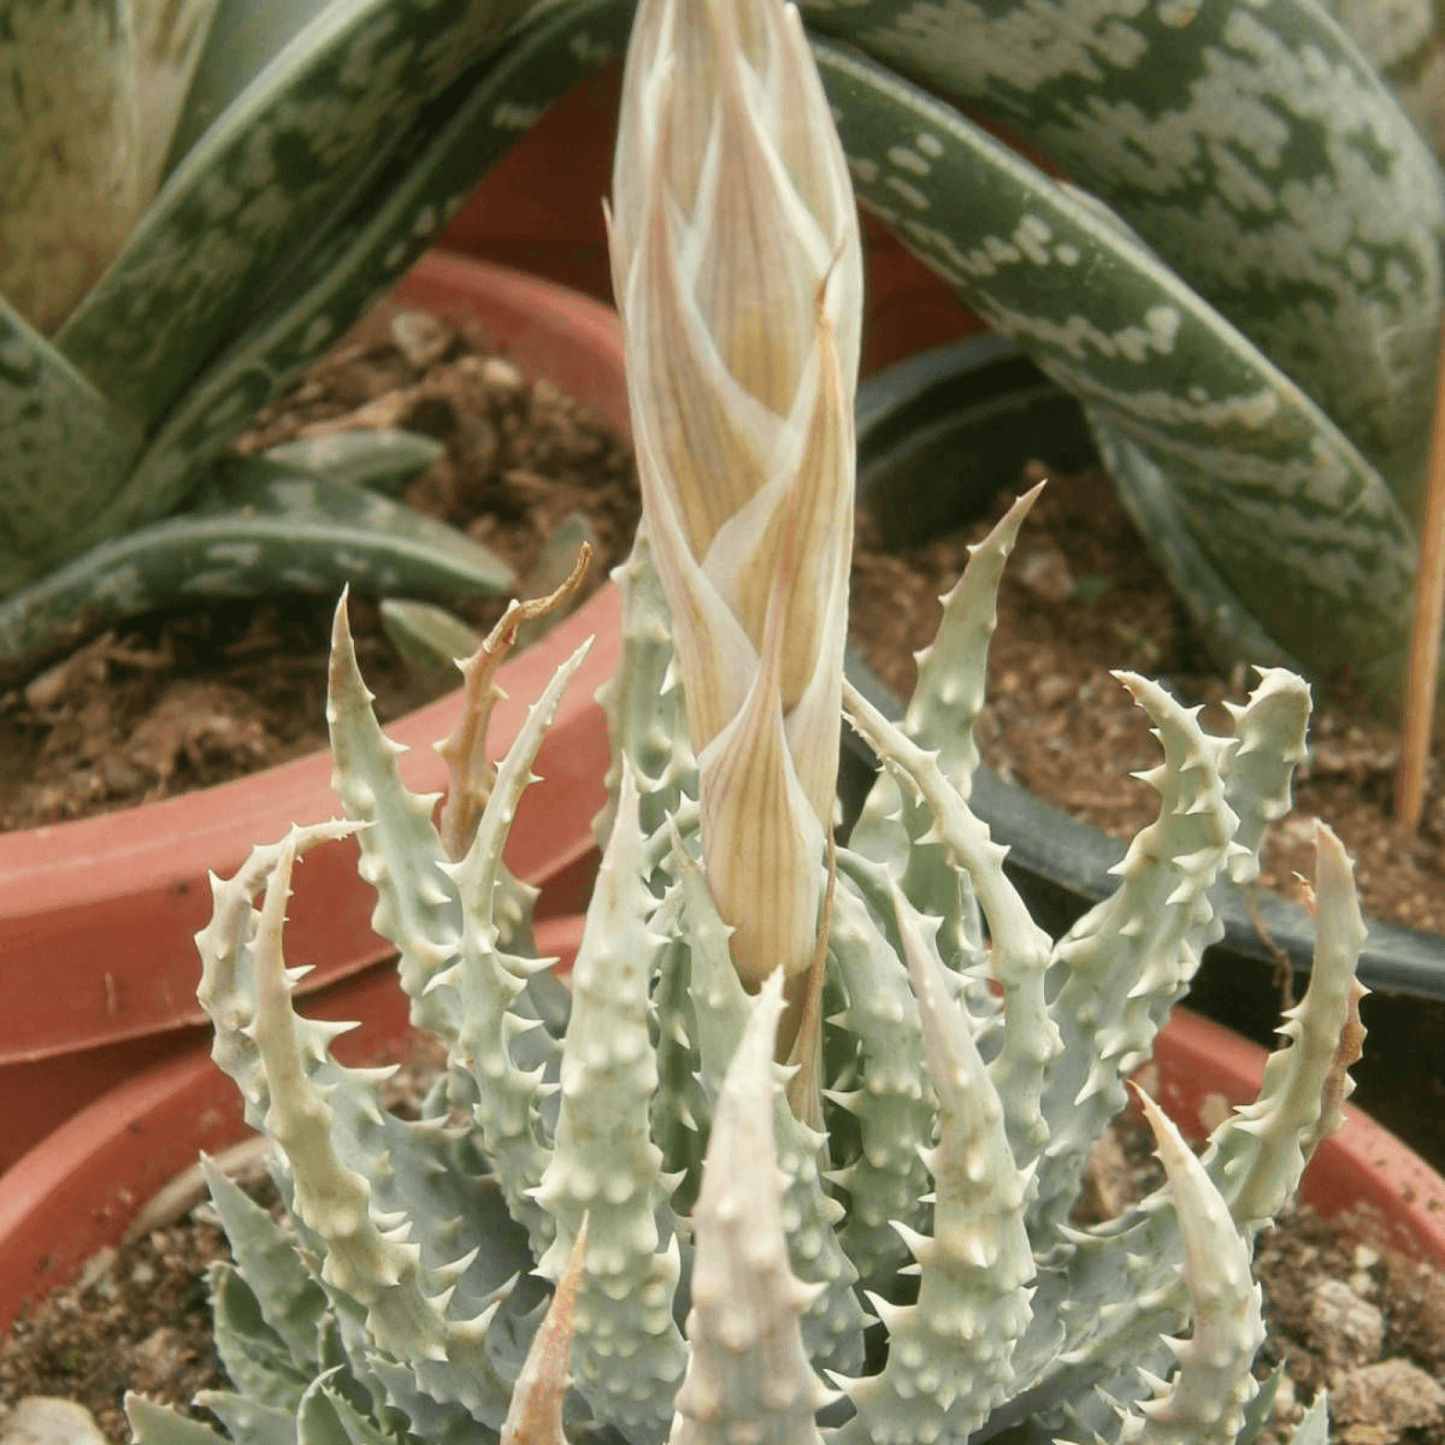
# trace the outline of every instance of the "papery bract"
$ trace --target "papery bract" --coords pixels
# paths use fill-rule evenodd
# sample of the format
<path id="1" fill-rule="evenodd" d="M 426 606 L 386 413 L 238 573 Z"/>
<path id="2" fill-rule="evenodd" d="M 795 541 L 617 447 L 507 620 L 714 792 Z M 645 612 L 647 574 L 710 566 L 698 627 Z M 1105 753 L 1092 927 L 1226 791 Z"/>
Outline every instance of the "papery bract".
<path id="1" fill-rule="evenodd" d="M 646 528 L 673 617 L 689 726 L 700 763 L 704 861 L 721 913 L 734 928 L 733 956 L 744 979 L 753 986 L 778 965 L 793 974 L 806 968 L 817 931 L 825 832 L 832 815 L 854 489 L 853 410 L 863 283 L 856 211 L 841 146 L 795 8 L 731 0 L 644 0 L 638 11 L 624 87 L 610 226 L 615 289 L 622 313 Z"/>

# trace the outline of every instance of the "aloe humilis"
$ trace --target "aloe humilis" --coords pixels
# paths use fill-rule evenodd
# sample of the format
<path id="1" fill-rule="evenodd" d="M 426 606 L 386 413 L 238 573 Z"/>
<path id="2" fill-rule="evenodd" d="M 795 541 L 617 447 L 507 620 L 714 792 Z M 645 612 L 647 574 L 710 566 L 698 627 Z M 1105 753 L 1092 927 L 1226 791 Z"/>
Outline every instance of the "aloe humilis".
<path id="1" fill-rule="evenodd" d="M 1118 890 L 1055 941 L 1032 921 L 967 800 L 996 582 L 1032 498 L 1012 507 L 952 590 L 901 728 L 841 680 L 838 534 L 847 535 L 847 426 L 860 292 L 844 170 L 793 13 L 772 0 L 646 0 L 635 29 L 612 225 L 646 498 L 645 532 L 623 570 L 624 656 L 609 695 L 616 761 L 603 856 L 569 995 L 530 949 L 530 897 L 500 862 L 508 827 L 543 733 L 581 654 L 561 666 L 495 771 L 480 757 L 494 669 L 522 618 L 511 613 L 466 668 L 466 713 L 442 750 L 453 770 L 447 811 L 403 788 L 338 612 L 330 705 L 336 787 L 354 821 L 299 828 L 215 888 L 215 917 L 199 938 L 217 1058 L 269 1139 L 287 1219 L 278 1224 L 213 1170 L 210 1182 L 237 1259 L 212 1274 L 217 1343 L 237 1388 L 202 1397 L 237 1441 L 658 1440 L 901 1445 L 977 1438 L 1222 1441 L 1248 1437 L 1269 1408 L 1251 1370 L 1264 1330 L 1249 1267 L 1252 1238 L 1292 1194 L 1312 1148 L 1336 1125 L 1360 1038 L 1353 968 L 1363 931 L 1343 850 L 1320 830 L 1315 970 L 1254 1103 L 1220 1125 L 1197 1160 L 1147 1099 L 1169 1184 L 1097 1228 L 1073 1222 L 1089 1149 L 1128 1102 L 1128 1084 L 1214 933 L 1212 897 L 1252 877 L 1262 828 L 1285 810 L 1308 716 L 1308 689 L 1288 672 L 1269 670 L 1223 739 L 1146 678 L 1122 677 L 1154 721 L 1164 760 L 1150 775 L 1161 809 L 1120 863 Z M 381 1107 L 378 1073 L 341 1068 L 326 1048 L 337 1030 L 294 1015 L 280 938 L 291 867 L 311 844 L 355 830 L 416 1023 L 441 1036 L 449 1065 L 412 1123 Z M 884 765 L 847 847 L 830 844 L 813 778 L 834 766 L 839 701 Z M 213 1441 L 211 1428 L 132 1398 L 139 1441 Z M 766 886 L 786 838 L 796 893 Z M 1323 1407 L 1307 1414 L 1299 1439 L 1324 1439 Z"/>

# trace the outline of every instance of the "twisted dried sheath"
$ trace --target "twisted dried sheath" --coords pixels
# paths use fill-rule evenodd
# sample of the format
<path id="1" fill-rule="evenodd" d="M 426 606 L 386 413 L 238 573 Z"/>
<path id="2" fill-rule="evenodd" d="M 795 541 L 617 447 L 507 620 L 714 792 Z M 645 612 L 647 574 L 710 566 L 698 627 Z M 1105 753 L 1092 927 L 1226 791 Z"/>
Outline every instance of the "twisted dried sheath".
<path id="1" fill-rule="evenodd" d="M 790 975 L 806 970 L 817 936 L 825 841 L 835 790 L 854 482 L 853 410 L 861 310 L 861 256 L 855 204 L 842 151 L 795 8 L 724 0 L 642 0 L 629 53 L 609 222 L 615 287 L 623 316 L 630 393 L 647 529 L 671 612 L 689 726 L 700 764 L 703 848 L 708 880 L 732 935 L 733 960 L 750 988 L 781 964 Z"/>

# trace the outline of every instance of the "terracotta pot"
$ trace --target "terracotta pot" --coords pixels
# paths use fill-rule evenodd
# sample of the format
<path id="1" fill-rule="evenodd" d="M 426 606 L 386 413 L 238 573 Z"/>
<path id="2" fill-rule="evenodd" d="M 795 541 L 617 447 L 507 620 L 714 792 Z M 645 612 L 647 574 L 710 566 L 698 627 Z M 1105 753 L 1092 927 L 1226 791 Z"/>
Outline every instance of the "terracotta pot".
<path id="1" fill-rule="evenodd" d="M 201 1151 L 215 1153 L 248 1135 L 235 1083 L 210 1061 L 208 1026 L 172 1057 L 126 1079 L 84 1107 L 0 1175 L 0 1332 L 5 1331 L 24 1301 L 64 1283 L 96 1249 L 119 1242 L 131 1220 L 168 1180 L 192 1167 Z M 390 967 L 369 970 L 335 982 L 308 998 L 302 1011 L 311 1017 L 361 1022 L 333 1046 L 338 1059 L 353 1066 L 405 1059 L 412 1041 L 405 998 Z M 535 931 L 539 954 L 559 957 L 559 969 L 570 969 L 581 936 L 582 916 L 566 915 L 540 921 Z"/>
<path id="2" fill-rule="evenodd" d="M 610 192 L 613 147 L 620 96 L 621 62 L 615 61 L 571 88 L 490 170 L 441 234 L 439 246 L 542 276 L 610 302 L 611 282 L 601 201 Z M 949 285 L 905 249 L 878 220 L 865 214 L 863 230 L 867 272 L 862 363 L 864 375 L 919 352 L 985 329 L 983 320 L 960 303 Z"/>
<path id="3" fill-rule="evenodd" d="M 255 843 L 278 838 L 289 824 L 337 816 L 328 753 L 321 753 L 208 790 L 85 820 L 0 835 L 0 1148 L 0 1169 L 85 1102 L 131 1071 L 193 1045 L 202 1016 L 193 996 L 200 969 L 192 939 L 211 913 L 207 873 L 232 874 Z M 555 666 L 590 634 L 597 641 L 571 684 L 512 831 L 507 861 L 520 876 L 545 886 L 540 913 L 576 907 L 593 845 L 588 823 L 604 797 L 605 723 L 593 693 L 615 668 L 617 633 L 616 591 L 610 583 L 536 647 L 508 661 L 499 678 L 508 696 L 493 716 L 492 747 L 505 747 Z M 476 323 L 531 376 L 548 378 L 625 431 L 628 423 L 619 323 L 610 308 L 546 282 L 452 255 L 425 257 L 393 293 L 403 302 Z M 290 928 L 292 961 L 316 966 L 302 987 L 308 992 L 387 957 L 389 946 L 369 929 L 375 893 L 356 874 L 354 842 L 315 848 L 297 870 Z M 414 790 L 440 789 L 446 773 L 430 744 L 450 731 L 457 705 L 455 694 L 410 715 L 387 729 L 410 748 L 401 769 Z"/>
<path id="4" fill-rule="evenodd" d="M 0 1178 L 0 1331 L 27 1301 L 68 1280 L 93 1251 L 120 1240 L 129 1222 L 166 1180 L 192 1166 L 199 1150 L 216 1151 L 244 1136 L 236 1090 L 199 1047 L 118 1086 L 65 1124 Z M 1347 1107 L 1345 1126 L 1320 1148 L 1305 1177 L 1301 1197 L 1327 1215 L 1365 1207 L 1370 1235 L 1445 1267 L 1445 1181 L 1365 1116 Z M 1162 1034 L 1149 1084 L 1184 1129 L 1199 1138 L 1225 1101 L 1244 1102 L 1256 1092 L 1264 1064 L 1264 1051 L 1181 1009 Z M 366 1016 L 364 1028 L 344 1037 L 339 1051 L 347 1060 L 401 1054 L 406 1048 L 405 1014 L 394 981 L 379 972 L 348 980 L 317 996 L 308 1012 L 329 1017 Z M 581 919 L 557 919 L 543 929 L 538 944 L 554 954 L 575 950 Z"/>

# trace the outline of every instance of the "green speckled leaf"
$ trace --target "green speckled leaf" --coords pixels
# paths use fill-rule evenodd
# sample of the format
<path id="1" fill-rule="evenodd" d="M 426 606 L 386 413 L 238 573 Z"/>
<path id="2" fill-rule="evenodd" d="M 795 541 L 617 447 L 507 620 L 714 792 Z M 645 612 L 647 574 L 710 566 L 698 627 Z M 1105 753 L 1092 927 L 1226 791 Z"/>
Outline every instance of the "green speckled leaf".
<path id="1" fill-rule="evenodd" d="M 1142 535 L 1148 538 L 1151 552 L 1193 618 L 1216 662 L 1225 667 L 1245 657 L 1256 665 L 1280 665 L 1302 670 L 1243 604 L 1234 589 L 1225 581 L 1186 525 L 1168 479 L 1144 453 L 1097 417 L 1092 428 L 1106 458 L 1108 472 L 1120 501 Z"/>
<path id="2" fill-rule="evenodd" d="M 394 497 L 445 454 L 445 446 L 433 437 L 397 428 L 375 428 L 303 437 L 268 448 L 263 454 L 266 460 L 278 465 Z"/>
<path id="3" fill-rule="evenodd" d="M 444 90 L 522 10 L 524 0 L 356 0 L 323 10 L 273 61 L 199 141 L 171 176 L 111 269 L 62 328 L 57 339 L 62 350 L 113 402 L 149 425 L 165 411 L 224 339 L 242 327 L 277 268 L 304 247 L 423 105 Z"/>
<path id="4" fill-rule="evenodd" d="M 0 601 L 0 664 L 41 658 L 56 645 L 75 641 L 69 622 L 82 614 L 91 629 L 149 609 L 204 597 L 260 595 L 281 590 L 333 593 L 348 583 L 375 593 L 505 592 L 515 576 L 500 558 L 459 532 L 405 506 L 349 486 L 286 471 L 256 459 L 232 459 L 221 465 L 226 484 L 205 507 L 146 526 L 90 550 L 36 583 Z"/>
<path id="5" fill-rule="evenodd" d="M 1396 687 L 1414 560 L 1414 542 L 1404 514 L 1380 476 L 1310 399 L 1224 319 L 1138 242 L 962 116 L 857 54 L 824 44 L 815 48 L 861 200 L 885 216 L 903 240 L 955 284 L 965 301 L 1029 349 L 1044 371 L 1091 405 L 1093 417 L 1129 440 L 1161 469 L 1199 545 L 1278 643 L 1323 677 L 1346 663 L 1381 697 Z"/>
<path id="6" fill-rule="evenodd" d="M 1321 0 L 1324 6 L 1356 40 L 1368 60 L 1390 83 L 1402 105 L 1438 154 L 1445 154 L 1445 14 L 1440 14 L 1433 0 Z"/>
<path id="7" fill-rule="evenodd" d="M 97 540 L 175 508 L 196 485 L 199 463 L 217 455 L 260 408 L 333 343 L 372 299 L 388 288 L 430 243 L 445 218 L 462 202 L 488 167 L 512 146 L 571 83 L 619 52 L 625 42 L 631 8 L 629 0 L 583 0 L 520 25 L 502 58 L 462 82 L 421 113 L 381 171 L 276 300 L 212 364 L 162 424 L 122 498 L 97 523 L 91 535 Z"/>
<path id="8" fill-rule="evenodd" d="M 869 0 L 848 4 L 803 0 L 811 24 L 858 46 L 951 102 L 976 104 L 1023 136 L 1114 207 L 1163 259 L 1313 397 L 1385 474 L 1408 507 L 1418 484 L 1417 469 L 1428 421 L 1442 290 L 1441 236 L 1445 228 L 1445 190 L 1432 154 L 1359 49 L 1313 0 L 1252 0 L 1249 4 L 1167 0 Z"/>
<path id="9" fill-rule="evenodd" d="M 140 170 L 145 197 L 153 196 L 160 183 L 181 112 L 187 106 L 202 53 L 209 42 L 219 0 L 131 0 L 137 39 L 136 91 L 141 135 Z M 245 0 L 252 9 L 256 0 Z"/>
<path id="10" fill-rule="evenodd" d="M 1220 472 L 1210 461 L 1142 445 L 1096 414 L 1092 426 L 1107 470 L 1169 502 L 1180 524 L 1180 537 L 1193 540 L 1198 571 L 1184 577 L 1170 568 L 1171 581 L 1189 588 L 1184 599 L 1205 627 L 1229 615 L 1229 597 L 1239 597 L 1251 615 L 1234 638 L 1251 650 L 1236 655 L 1251 664 L 1302 666 L 1326 681 L 1345 667 L 1375 700 L 1393 705 L 1401 693 L 1408 634 L 1415 547 L 1391 527 L 1378 530 L 1379 550 L 1372 552 L 1367 542 L 1370 515 L 1363 504 L 1354 512 L 1347 493 L 1337 511 L 1317 503 L 1282 512 L 1270 476 L 1229 478 L 1229 495 L 1221 497 Z M 1170 553 L 1155 551 L 1167 565 Z"/>
<path id="11" fill-rule="evenodd" d="M 118 488 L 143 441 L 138 428 L 113 408 L 0 297 L 0 595 L 36 574 L 55 550 L 55 539 L 79 527 Z"/>
<path id="12" fill-rule="evenodd" d="M 242 535 L 249 528 L 263 554 L 260 564 L 274 585 L 293 585 L 309 591 L 328 590 L 346 579 L 367 590 L 432 594 L 455 592 L 503 593 L 517 581 L 511 567 L 493 551 L 419 511 L 371 492 L 281 467 L 257 458 L 228 458 L 215 467 L 217 484 L 201 508 L 172 522 L 201 528 L 221 520 Z M 220 550 L 210 554 L 211 565 L 189 575 L 183 591 L 235 596 L 253 591 L 256 579 L 240 548 L 230 557 Z"/>
<path id="13" fill-rule="evenodd" d="M 386 598 L 379 604 L 383 632 L 407 665 L 422 674 L 455 676 L 458 660 L 470 657 L 482 643 L 483 638 L 453 613 L 440 606 L 411 599 Z"/>

